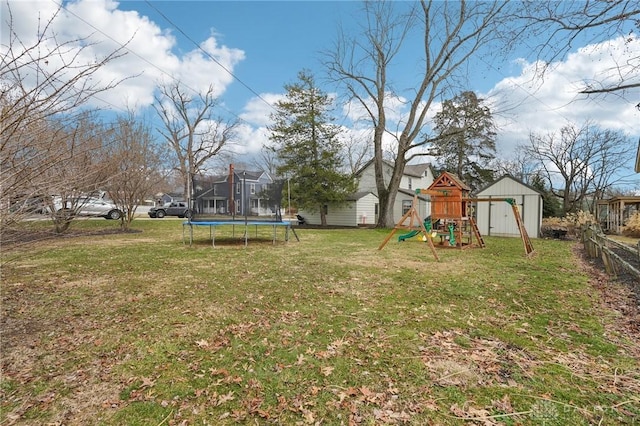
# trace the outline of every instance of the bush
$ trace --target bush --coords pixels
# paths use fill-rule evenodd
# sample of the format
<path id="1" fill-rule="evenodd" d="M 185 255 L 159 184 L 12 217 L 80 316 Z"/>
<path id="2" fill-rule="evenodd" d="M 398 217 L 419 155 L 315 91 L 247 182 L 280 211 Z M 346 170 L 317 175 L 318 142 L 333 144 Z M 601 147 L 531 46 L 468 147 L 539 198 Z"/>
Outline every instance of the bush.
<path id="1" fill-rule="evenodd" d="M 562 218 L 557 217 L 543 218 L 541 230 L 542 237 L 551 238 L 557 238 L 565 234 L 573 235 L 577 235 L 580 229 L 584 225 L 597 223 L 595 218 L 590 212 L 580 211 L 576 213 L 570 213 Z"/>
<path id="2" fill-rule="evenodd" d="M 634 213 L 627 221 L 622 231 L 623 235 L 631 237 L 640 237 L 640 213 Z"/>

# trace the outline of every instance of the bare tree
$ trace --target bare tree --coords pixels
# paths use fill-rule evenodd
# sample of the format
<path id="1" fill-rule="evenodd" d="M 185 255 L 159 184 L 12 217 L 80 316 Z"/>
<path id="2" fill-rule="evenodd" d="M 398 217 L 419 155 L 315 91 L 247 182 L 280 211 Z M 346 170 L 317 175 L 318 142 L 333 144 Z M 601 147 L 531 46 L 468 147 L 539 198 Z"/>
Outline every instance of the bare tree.
<path id="1" fill-rule="evenodd" d="M 4 229 L 20 222 L 27 210 L 21 207 L 54 194 L 68 193 L 80 190 L 89 177 L 98 177 L 84 169 L 82 174 L 74 174 L 71 170 L 84 162 L 90 154 L 90 144 L 80 144 L 81 140 L 88 136 L 87 115 L 79 115 L 79 109 L 95 96 L 118 85 L 120 81 L 96 81 L 91 78 L 99 69 L 124 55 L 122 47 L 101 58 L 84 61 L 85 51 L 93 46 L 91 40 L 83 38 L 61 42 L 52 29 L 56 14 L 38 28 L 35 40 L 31 42 L 22 41 L 15 28 L 9 3 L 3 24 L 7 27 L 0 51 L 0 106 L 2 113 L 0 119 L 0 227 Z M 63 231 L 69 224 L 56 224 L 57 231 Z"/>
<path id="2" fill-rule="evenodd" d="M 103 142 L 107 137 L 108 132 L 93 113 L 85 112 L 74 116 L 75 122 L 49 120 L 51 136 L 42 140 L 46 144 L 46 151 L 34 159 L 35 168 L 41 172 L 37 179 L 39 191 L 58 233 L 64 232 L 68 229 L 87 196 L 94 195 L 103 190 L 111 171 L 109 163 L 104 160 Z M 45 146 L 40 144 L 41 149 Z"/>
<path id="3" fill-rule="evenodd" d="M 162 121 L 164 127 L 159 130 L 172 149 L 178 164 L 177 168 L 183 179 L 184 195 L 189 196 L 192 177 L 205 171 L 208 162 L 233 141 L 239 122 L 224 119 L 214 115 L 218 103 L 213 86 L 209 86 L 206 92 L 193 95 L 187 93 L 187 88 L 179 82 L 162 85 L 160 96 L 157 96 L 154 106 Z"/>
<path id="4" fill-rule="evenodd" d="M 126 116 L 120 116 L 112 126 L 109 139 L 105 146 L 105 156 L 109 166 L 110 174 L 105 187 L 110 199 L 125 213 L 121 219 L 123 228 L 127 228 L 134 218 L 137 207 L 145 198 L 151 195 L 153 191 L 166 177 L 162 174 L 164 153 L 166 149 L 157 145 L 148 126 L 137 120 L 131 112 Z"/>
<path id="5" fill-rule="evenodd" d="M 624 178 L 617 173 L 622 165 L 630 161 L 633 155 L 632 144 L 623 133 L 598 128 L 588 122 L 579 127 L 573 124 L 566 125 L 560 131 L 541 135 L 531 133 L 526 151 L 539 166 L 554 195 L 562 199 L 562 209 L 564 213 L 575 212 L 586 207 L 592 208 L 593 202 L 604 197 L 609 189 Z"/>
<path id="6" fill-rule="evenodd" d="M 527 152 L 526 146 L 516 146 L 515 155 L 509 159 L 496 158 L 492 160 L 490 168 L 494 169 L 497 176 L 506 175 L 511 176 L 531 186 L 543 173 L 537 162 L 533 160 Z"/>
<path id="7" fill-rule="evenodd" d="M 253 165 L 259 169 L 265 170 L 273 177 L 277 177 L 277 169 L 280 162 L 279 161 L 276 151 L 266 145 L 262 147 L 259 156 L 255 160 Z"/>
<path id="8" fill-rule="evenodd" d="M 447 86 L 474 53 L 497 38 L 500 33 L 500 21 L 507 2 L 433 2 L 424 0 L 403 14 L 396 13 L 393 7 L 407 7 L 408 3 L 384 2 L 365 2 L 366 24 L 362 29 L 362 38 L 350 38 L 345 33 L 340 36 L 333 51 L 328 53 L 326 64 L 333 79 L 343 85 L 351 97 L 365 112 L 373 128 L 373 147 L 376 184 L 380 206 L 377 227 L 394 226 L 393 206 L 405 165 L 416 156 L 428 154 L 431 140 L 422 133 L 430 109 L 434 101 L 444 94 Z M 418 65 L 417 80 L 408 95 L 397 91 L 392 78 L 392 72 L 405 39 L 416 29 L 423 42 L 423 51 L 413 53 Z M 383 142 L 385 136 L 394 142 L 390 150 L 395 153 L 394 166 L 390 179 L 385 181 L 383 164 L 385 149 Z M 404 100 L 408 111 L 399 123 L 393 123 L 387 115 L 393 101 Z"/>
<path id="9" fill-rule="evenodd" d="M 351 175 L 355 175 L 372 156 L 372 147 L 368 136 L 358 136 L 350 135 L 347 139 L 342 141 L 345 152 L 346 161 L 348 164 L 348 171 Z"/>
<path id="10" fill-rule="evenodd" d="M 577 38 L 582 38 L 591 43 L 598 43 L 616 37 L 625 37 L 628 46 L 640 43 L 638 32 L 640 28 L 640 4 L 635 0 L 583 0 L 561 1 L 549 0 L 551 1 L 523 2 L 523 8 L 519 17 L 530 24 L 522 29 L 530 34 L 530 40 L 543 40 L 540 44 L 532 47 L 540 60 L 537 64 L 545 67 L 552 61 L 564 58 L 575 46 Z M 638 70 L 640 59 L 637 48 L 630 48 L 625 63 L 618 64 L 606 75 L 597 76 L 593 81 L 586 82 L 579 93 L 594 94 L 623 93 L 631 89 L 640 87 L 640 74 Z"/>

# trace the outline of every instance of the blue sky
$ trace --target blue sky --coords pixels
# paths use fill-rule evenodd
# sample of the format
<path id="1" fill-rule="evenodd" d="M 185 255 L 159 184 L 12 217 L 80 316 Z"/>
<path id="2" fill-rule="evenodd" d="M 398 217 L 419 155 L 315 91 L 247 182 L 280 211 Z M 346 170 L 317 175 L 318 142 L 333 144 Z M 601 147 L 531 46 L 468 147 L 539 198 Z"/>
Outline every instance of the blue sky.
<path id="1" fill-rule="evenodd" d="M 101 95 L 102 106 L 121 111 L 131 107 L 152 117 L 150 106 L 159 80 L 175 77 L 198 91 L 213 83 L 222 102 L 221 112 L 243 119 L 235 149 L 239 158 L 254 155 L 267 140 L 266 126 L 272 109 L 268 104 L 280 99 L 284 92 L 284 84 L 293 82 L 301 69 L 309 69 L 321 79 L 323 75 L 319 52 L 332 48 L 340 24 L 348 31 L 357 29 L 361 4 L 354 1 L 154 1 L 75 0 L 67 2 L 52 26 L 59 38 L 89 37 L 99 43 L 89 51 L 98 56 L 128 41 L 128 54 L 99 73 L 94 78 L 135 77 L 125 81 L 117 89 Z M 583 82 L 609 74 L 616 64 L 624 64 L 632 81 L 640 81 L 640 40 L 636 38 L 627 43 L 613 37 L 597 45 L 576 44 L 568 57 L 553 64 L 544 80 L 533 80 L 531 57 L 527 46 L 522 46 L 506 59 L 486 55 L 470 66 L 466 90 L 473 90 L 489 100 L 499 112 L 499 154 L 509 156 L 517 144 L 526 142 L 529 132 L 547 132 L 557 130 L 568 121 L 579 123 L 589 120 L 604 127 L 625 132 L 636 142 L 640 136 L 640 112 L 633 107 L 640 97 L 640 90 L 617 96 L 587 98 L 577 93 Z M 38 21 L 53 15 L 58 3 L 51 0 L 11 0 L 9 4 L 14 18 L 14 27 L 25 42 L 34 38 Z M 410 55 L 405 55 L 394 76 L 396 87 L 415 88 L 416 67 Z M 2 39 L 7 40 L 7 5 L 2 1 Z M 336 88 L 320 79 L 326 92 L 332 93 Z M 337 117 L 349 130 L 350 116 Z M 420 41 L 409 39 L 409 46 Z M 201 47 L 211 56 L 203 55 Z"/>
<path id="2" fill-rule="evenodd" d="M 120 4 L 121 9 L 138 11 L 164 28 L 169 29 L 178 40 L 178 50 L 187 51 L 195 48 L 193 41 L 199 43 L 213 35 L 219 44 L 244 51 L 244 59 L 234 67 L 233 72 L 242 82 L 258 93 L 276 93 L 282 90 L 284 84 L 294 81 L 298 72 L 304 68 L 317 69 L 320 65 L 318 52 L 329 47 L 336 34 L 336 24 L 360 7 L 356 1 L 333 2 L 329 1 L 286 1 L 282 2 L 258 1 L 154 1 L 151 6 L 145 2 L 125 1 Z M 256 96 L 241 83 L 237 81 L 229 86 L 223 97 L 228 106 L 239 111 L 250 97 Z M 188 39 L 179 31 L 187 33 Z"/>

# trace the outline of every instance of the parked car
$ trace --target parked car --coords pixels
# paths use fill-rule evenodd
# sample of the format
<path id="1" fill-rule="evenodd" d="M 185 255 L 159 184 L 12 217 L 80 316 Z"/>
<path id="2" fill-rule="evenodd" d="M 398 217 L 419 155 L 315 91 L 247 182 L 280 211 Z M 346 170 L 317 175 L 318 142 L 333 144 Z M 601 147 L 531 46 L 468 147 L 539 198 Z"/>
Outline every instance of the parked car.
<path id="1" fill-rule="evenodd" d="M 75 200 L 67 200 L 64 206 L 61 197 L 54 197 L 53 203 L 56 213 L 64 214 L 70 217 L 75 216 L 104 217 L 105 219 L 118 220 L 123 216 L 123 212 L 113 203 L 102 198 L 92 197 L 82 197 Z"/>
<path id="2" fill-rule="evenodd" d="M 188 202 L 170 202 L 166 203 L 162 206 L 149 209 L 148 214 L 150 218 L 162 218 L 166 216 L 176 216 L 180 218 L 189 218 L 191 215 L 191 210 L 188 206 Z"/>

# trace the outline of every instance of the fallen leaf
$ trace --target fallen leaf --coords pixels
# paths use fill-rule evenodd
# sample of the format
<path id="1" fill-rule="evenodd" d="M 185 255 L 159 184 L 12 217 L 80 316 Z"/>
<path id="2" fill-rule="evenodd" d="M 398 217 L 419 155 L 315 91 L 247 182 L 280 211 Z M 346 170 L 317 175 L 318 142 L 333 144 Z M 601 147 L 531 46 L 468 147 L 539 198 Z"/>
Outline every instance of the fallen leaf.
<path id="1" fill-rule="evenodd" d="M 200 340 L 195 342 L 197 346 L 201 348 L 205 348 L 209 346 L 209 344 L 207 340 L 203 339 Z"/>
<path id="2" fill-rule="evenodd" d="M 321 368 L 321 371 L 324 376 L 328 376 L 331 375 L 334 369 L 334 367 L 328 366 Z"/>
<path id="3" fill-rule="evenodd" d="M 218 406 L 235 399 L 233 390 L 224 395 L 220 395 L 217 401 L 216 400 L 216 405 Z"/>
<path id="4" fill-rule="evenodd" d="M 151 387 L 155 385 L 155 381 L 152 379 L 145 377 L 143 377 L 142 380 L 141 388 L 147 387 Z"/>
<path id="5" fill-rule="evenodd" d="M 304 362 L 305 358 L 303 354 L 299 354 L 297 358 L 296 364 L 298 365 L 302 365 Z"/>

